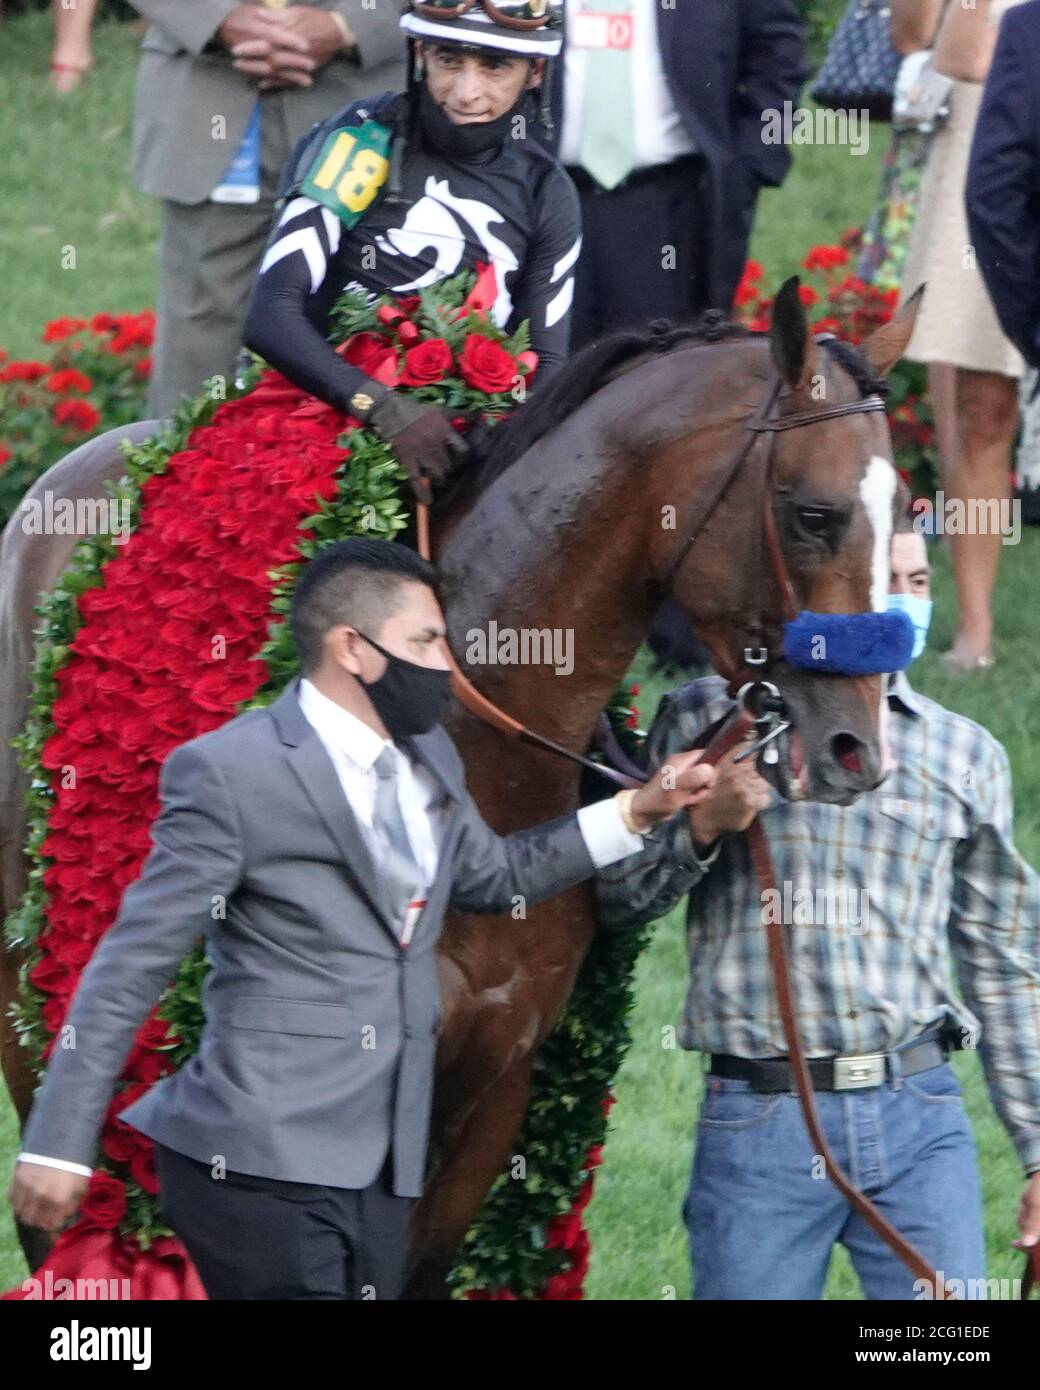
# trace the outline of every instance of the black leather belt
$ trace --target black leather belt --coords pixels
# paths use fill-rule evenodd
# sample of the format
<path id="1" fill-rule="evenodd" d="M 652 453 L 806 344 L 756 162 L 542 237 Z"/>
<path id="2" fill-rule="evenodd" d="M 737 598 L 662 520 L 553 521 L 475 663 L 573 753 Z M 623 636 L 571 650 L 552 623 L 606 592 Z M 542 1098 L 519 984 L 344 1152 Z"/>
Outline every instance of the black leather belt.
<path id="1" fill-rule="evenodd" d="M 906 1077 L 945 1063 L 957 1044 L 941 1031 L 933 1031 L 893 1051 L 807 1060 L 814 1088 L 819 1091 L 840 1091 L 876 1087 L 897 1074 Z M 786 1058 L 749 1059 L 726 1054 L 711 1054 L 709 1074 L 723 1078 L 749 1081 L 754 1092 L 777 1093 L 796 1090 L 795 1083 Z"/>

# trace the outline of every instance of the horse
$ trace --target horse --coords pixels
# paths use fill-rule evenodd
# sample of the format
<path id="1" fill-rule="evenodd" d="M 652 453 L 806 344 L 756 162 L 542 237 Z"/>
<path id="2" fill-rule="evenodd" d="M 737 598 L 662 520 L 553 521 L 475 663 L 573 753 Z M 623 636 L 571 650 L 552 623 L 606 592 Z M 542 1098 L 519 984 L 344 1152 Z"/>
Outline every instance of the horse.
<path id="1" fill-rule="evenodd" d="M 884 412 L 859 410 L 906 348 L 918 306 L 911 301 L 858 349 L 813 338 L 792 279 L 778 294 L 768 336 L 723 323 L 616 335 L 584 350 L 492 436 L 457 488 L 449 488 L 432 515 L 432 536 L 450 641 L 461 662 L 470 635 L 490 628 L 572 632 L 573 664 L 565 676 L 541 664 L 462 665 L 484 694 L 529 726 L 576 753 L 588 748 L 600 712 L 627 671 L 662 600 L 675 597 L 723 676 L 738 681 L 758 641 L 798 733 L 778 777 L 822 801 L 846 805 L 883 778 L 882 680 L 792 669 L 779 656 L 784 613 L 778 580 L 761 563 L 763 518 L 769 514 L 798 601 L 816 613 L 860 613 L 883 607 L 891 529 L 907 497 L 896 472 Z M 438 946 L 442 1004 L 427 1185 L 415 1213 L 408 1297 L 444 1297 L 455 1252 L 506 1161 L 525 1114 L 533 1060 L 566 1004 L 595 928 L 591 888 L 585 884 L 531 910 L 527 922 L 450 916 Z M 24 777 L 8 744 L 27 717 L 34 605 L 67 565 L 77 537 L 23 534 L 15 516 L 0 542 L 0 874 L 3 914 L 14 908 L 26 886 Z M 578 805 L 579 769 L 510 739 L 460 709 L 449 722 L 481 813 L 500 834 L 567 813 Z M 159 422 L 144 422 L 100 435 L 52 466 L 28 496 L 105 497 L 105 481 L 122 475 L 121 440 L 148 438 Z M 748 426 L 771 392 L 779 416 L 812 415 L 827 401 L 828 417 L 769 436 L 766 469 L 750 462 Z M 23 1123 L 30 1107 L 34 1078 L 8 1024 L 3 1041 L 3 1074 Z M 0 1010 L 4 1015 L 17 987 L 19 958 L 9 950 L 0 962 Z M 37 1263 L 47 1248 L 39 1233 L 20 1231 L 27 1258 Z M 718 494 L 708 516 L 698 506 L 712 489 Z"/>

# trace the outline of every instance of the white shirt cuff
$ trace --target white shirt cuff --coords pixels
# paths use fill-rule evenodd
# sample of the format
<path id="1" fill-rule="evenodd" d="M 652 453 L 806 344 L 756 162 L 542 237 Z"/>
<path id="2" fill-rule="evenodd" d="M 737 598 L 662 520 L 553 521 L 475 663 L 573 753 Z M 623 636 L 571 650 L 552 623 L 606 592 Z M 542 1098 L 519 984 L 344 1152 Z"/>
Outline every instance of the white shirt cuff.
<path id="1" fill-rule="evenodd" d="M 45 1166 L 75 1173 L 90 1178 L 93 1174 L 93 1169 L 77 1163 L 52 1157 L 23 1152 L 18 1155 L 18 1162 L 23 1162 Z"/>
<path id="2" fill-rule="evenodd" d="M 577 813 L 578 824 L 590 856 L 597 870 L 643 850 L 647 847 L 642 836 L 628 830 L 623 821 L 619 806 L 613 797 L 580 808 Z"/>

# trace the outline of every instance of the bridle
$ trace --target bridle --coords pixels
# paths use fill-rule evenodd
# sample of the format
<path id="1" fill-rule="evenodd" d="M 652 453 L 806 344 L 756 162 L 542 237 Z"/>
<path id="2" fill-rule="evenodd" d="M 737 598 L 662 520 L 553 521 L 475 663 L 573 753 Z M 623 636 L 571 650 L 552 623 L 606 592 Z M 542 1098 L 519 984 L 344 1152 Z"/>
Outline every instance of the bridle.
<path id="1" fill-rule="evenodd" d="M 758 591 L 751 609 L 742 666 L 730 678 L 730 694 L 739 700 L 733 713 L 716 732 L 702 754 L 700 765 L 714 765 L 741 742 L 748 742 L 742 758 L 767 748 L 788 727 L 777 689 L 761 678 L 773 658 L 764 637 L 761 552 L 764 547 L 778 591 L 785 621 L 792 621 L 800 610 L 777 534 L 773 505 L 775 434 L 851 415 L 885 410 L 884 399 L 873 392 L 853 401 L 785 415 L 778 414 L 783 382 L 774 368 L 762 404 L 745 425 L 749 436 L 696 501 L 664 573 L 664 584 L 669 584 L 695 541 L 737 478 L 755 465 L 761 473 L 761 529 L 752 531 L 751 571 Z M 811 1074 L 801 1041 L 797 1003 L 790 966 L 788 928 L 770 912 L 764 927 L 792 1075 L 814 1153 L 823 1160 L 828 1179 L 917 1278 L 931 1286 L 935 1299 L 954 1300 L 937 1271 L 854 1183 L 835 1158 L 820 1121 Z M 545 749 L 630 787 L 648 778 L 629 763 L 623 772 L 600 764 L 530 730 L 479 693 L 458 666 L 449 649 L 454 693 L 464 707 L 484 722 L 521 741 Z M 760 819 L 756 817 L 745 832 L 762 902 L 767 892 L 779 894 L 775 869 Z M 422 557 L 430 560 L 429 509 L 420 503 L 417 509 L 417 546 Z M 1040 1249 L 1027 1256 L 1021 1296 L 1027 1298 L 1035 1279 L 1040 1279 Z M 832 335 L 818 335 L 818 343 Z"/>
<path id="2" fill-rule="evenodd" d="M 678 543 L 658 582 L 666 590 L 698 536 L 734 483 L 760 456 L 762 533 L 751 529 L 752 563 L 750 568 L 757 591 L 748 622 L 748 639 L 743 650 L 743 667 L 731 675 L 730 695 L 744 694 L 745 701 L 755 700 L 763 672 L 771 658 L 765 641 L 760 556 L 764 545 L 780 595 L 785 620 L 792 620 L 800 611 L 778 538 L 772 502 L 775 433 L 845 416 L 885 410 L 883 398 L 874 392 L 857 400 L 784 416 L 777 414 L 783 382 L 774 367 L 762 402 L 746 423 L 747 437 L 697 499 L 685 522 Z M 600 763 L 526 727 L 479 692 L 459 667 L 449 648 L 454 695 L 469 712 L 506 735 L 589 769 L 622 787 L 633 787 L 646 778 L 621 752 L 602 720 L 597 740 L 613 754 L 612 762 Z M 416 511 L 417 549 L 423 558 L 430 560 L 429 507 L 419 502 Z M 814 341 L 824 343 L 835 335 L 819 334 Z M 773 726 L 768 733 L 770 742 L 781 731 Z"/>
<path id="3" fill-rule="evenodd" d="M 730 694 L 734 697 L 743 686 L 758 680 L 773 658 L 765 639 L 762 552 L 764 548 L 778 593 L 784 622 L 793 621 L 801 611 L 778 537 L 773 504 L 774 494 L 775 434 L 808 426 L 852 415 L 885 411 L 885 401 L 875 391 L 852 401 L 784 415 L 779 413 L 783 381 L 774 367 L 761 405 L 746 423 L 747 438 L 706 489 L 701 489 L 659 583 L 667 591 L 689 550 L 741 474 L 756 469 L 759 475 L 761 528 L 750 528 L 747 540 L 750 549 L 748 569 L 755 590 L 748 608 L 742 666 L 730 675 Z M 814 340 L 826 344 L 834 335 L 820 334 Z"/>

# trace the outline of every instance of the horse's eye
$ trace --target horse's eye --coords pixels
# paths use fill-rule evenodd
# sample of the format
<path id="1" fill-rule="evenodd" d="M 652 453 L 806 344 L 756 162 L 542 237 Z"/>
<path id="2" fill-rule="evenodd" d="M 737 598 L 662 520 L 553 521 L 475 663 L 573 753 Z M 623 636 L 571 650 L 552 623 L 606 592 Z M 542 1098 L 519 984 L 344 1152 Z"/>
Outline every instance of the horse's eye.
<path id="1" fill-rule="evenodd" d="M 809 507 L 797 507 L 795 513 L 799 527 L 804 532 L 812 538 L 824 538 L 828 535 L 832 525 L 833 518 L 831 512 L 825 509 Z"/>

